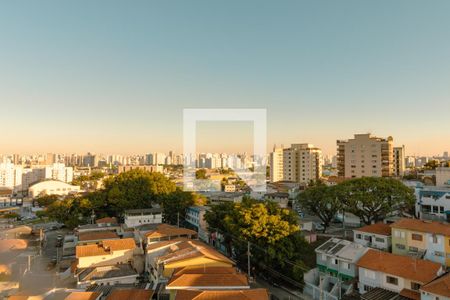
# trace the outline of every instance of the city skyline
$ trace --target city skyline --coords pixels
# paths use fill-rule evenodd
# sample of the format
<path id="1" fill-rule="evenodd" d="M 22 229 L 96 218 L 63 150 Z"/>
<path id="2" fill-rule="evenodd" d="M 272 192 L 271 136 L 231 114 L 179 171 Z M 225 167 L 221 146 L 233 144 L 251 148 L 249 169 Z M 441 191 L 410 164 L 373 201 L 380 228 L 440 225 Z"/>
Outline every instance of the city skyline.
<path id="1" fill-rule="evenodd" d="M 0 61 L 0 101 L 8 130 L 3 130 L 0 148 L 6 153 L 39 152 L 83 152 L 144 153 L 152 149 L 159 151 L 182 150 L 182 109 L 187 108 L 266 108 L 268 120 L 268 152 L 273 145 L 307 142 L 321 147 L 324 153 L 335 153 L 336 140 L 350 138 L 355 133 L 371 132 L 382 137 L 393 136 L 397 145 L 405 145 L 407 155 L 436 155 L 450 148 L 450 122 L 446 113 L 450 108 L 448 83 L 450 79 L 450 40 L 443 38 L 450 35 L 450 26 L 445 12 L 450 8 L 450 3 L 438 0 L 432 5 L 418 1 L 406 1 L 366 3 L 351 1 L 336 3 L 287 1 L 282 4 L 256 1 L 217 3 L 198 1 L 167 3 L 136 2 L 133 6 L 118 2 L 102 1 L 83 5 L 42 1 L 29 4 L 25 11 L 20 3 L 4 2 L 0 8 L 0 34 L 3 40 Z M 227 146 L 240 152 L 240 144 L 231 139 Z"/>

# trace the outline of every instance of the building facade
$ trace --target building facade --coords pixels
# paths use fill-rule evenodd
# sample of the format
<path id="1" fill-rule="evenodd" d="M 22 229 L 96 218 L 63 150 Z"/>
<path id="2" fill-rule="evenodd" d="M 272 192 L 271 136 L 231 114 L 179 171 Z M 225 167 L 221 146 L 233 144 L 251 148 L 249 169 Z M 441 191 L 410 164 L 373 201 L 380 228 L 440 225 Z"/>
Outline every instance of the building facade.
<path id="1" fill-rule="evenodd" d="M 338 176 L 345 178 L 378 177 L 389 177 L 394 175 L 394 158 L 393 139 L 392 137 L 384 138 L 375 137 L 370 134 L 355 134 L 353 139 L 337 141 L 337 160 Z"/>
<path id="2" fill-rule="evenodd" d="M 283 148 L 278 148 L 274 145 L 273 151 L 270 155 L 270 163 L 269 161 L 270 167 L 270 180 L 271 182 L 275 182 L 282 181 L 283 179 Z"/>

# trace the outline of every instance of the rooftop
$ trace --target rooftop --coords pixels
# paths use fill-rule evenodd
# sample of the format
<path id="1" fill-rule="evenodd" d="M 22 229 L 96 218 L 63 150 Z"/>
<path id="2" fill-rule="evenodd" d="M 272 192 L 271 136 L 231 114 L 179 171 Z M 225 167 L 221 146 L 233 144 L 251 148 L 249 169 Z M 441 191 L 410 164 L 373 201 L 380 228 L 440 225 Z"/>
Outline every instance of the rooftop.
<path id="1" fill-rule="evenodd" d="M 119 239 L 119 237 L 116 232 L 110 231 L 92 231 L 88 232 L 83 232 L 78 234 L 79 241 L 83 242 L 84 241 L 102 240 L 109 239 Z"/>
<path id="2" fill-rule="evenodd" d="M 101 295 L 101 293 L 95 292 L 72 292 L 64 299 L 67 300 L 94 300 L 100 297 Z"/>
<path id="3" fill-rule="evenodd" d="M 389 236 L 391 235 L 391 228 L 389 224 L 386 224 L 381 222 L 379 223 L 369 225 L 356 229 L 354 229 L 354 231 L 358 231 L 375 234 Z"/>
<path id="4" fill-rule="evenodd" d="M 336 238 L 332 238 L 314 250 L 318 253 L 325 254 L 346 260 L 348 261 L 355 262 L 369 249 L 362 245 L 345 240 L 340 239 Z"/>
<path id="5" fill-rule="evenodd" d="M 113 251 L 128 250 L 134 249 L 136 246 L 134 239 L 130 238 L 125 239 L 111 240 L 103 240 L 98 244 L 86 245 L 76 246 L 76 258 L 82 257 L 108 255 Z"/>
<path id="6" fill-rule="evenodd" d="M 103 217 L 105 218 L 101 218 L 96 220 L 96 224 L 107 223 L 113 224 L 117 224 L 118 223 L 116 218 L 114 217 Z"/>
<path id="7" fill-rule="evenodd" d="M 153 290 L 135 289 L 117 289 L 112 291 L 106 299 L 107 300 L 121 300 L 125 299 L 132 300 L 151 300 L 154 293 Z"/>
<path id="8" fill-rule="evenodd" d="M 117 265 L 104 266 L 92 267 L 84 269 L 78 274 L 80 282 L 92 280 L 96 280 L 110 278 L 123 277 L 127 276 L 138 275 L 138 273 L 133 269 L 131 265 L 127 264 L 115 264 Z"/>
<path id="9" fill-rule="evenodd" d="M 450 299 L 450 272 L 426 284 L 421 287 L 421 290 L 430 293 L 440 296 L 449 297 Z"/>
<path id="10" fill-rule="evenodd" d="M 413 219 L 407 218 L 403 218 L 398 221 L 390 225 L 393 228 L 397 228 L 404 229 L 421 232 L 428 233 L 440 234 L 446 236 L 450 236 L 450 224 L 442 222 L 423 220 Z"/>
<path id="11" fill-rule="evenodd" d="M 176 236 L 187 235 L 185 236 L 193 235 L 197 235 L 196 231 L 184 228 L 181 228 L 174 226 L 166 224 L 159 224 L 156 228 L 156 229 L 149 231 L 146 235 L 147 238 L 156 238 L 167 237 Z"/>
<path id="12" fill-rule="evenodd" d="M 192 288 L 199 288 L 224 287 L 246 288 L 249 286 L 247 276 L 243 274 L 217 274 L 209 273 L 207 274 L 186 274 L 176 275 L 171 278 L 168 283 L 166 287 L 167 289 Z"/>
<path id="13" fill-rule="evenodd" d="M 147 208 L 143 209 L 135 209 L 125 210 L 125 215 L 132 214 L 130 215 L 145 214 L 158 214 L 163 212 L 162 208 Z"/>
<path id="14" fill-rule="evenodd" d="M 269 296 L 266 289 L 249 289 L 247 290 L 220 290 L 208 291 L 186 290 L 178 290 L 175 297 L 175 300 L 227 300 L 231 299 L 236 300 L 269 300 Z"/>
<path id="15" fill-rule="evenodd" d="M 422 284 L 428 283 L 439 275 L 438 273 L 442 268 L 440 264 L 427 260 L 417 259 L 407 256 L 402 256 L 376 250 L 370 249 L 360 259 L 357 264 L 360 267 L 389 274 L 400 277 L 412 280 Z"/>

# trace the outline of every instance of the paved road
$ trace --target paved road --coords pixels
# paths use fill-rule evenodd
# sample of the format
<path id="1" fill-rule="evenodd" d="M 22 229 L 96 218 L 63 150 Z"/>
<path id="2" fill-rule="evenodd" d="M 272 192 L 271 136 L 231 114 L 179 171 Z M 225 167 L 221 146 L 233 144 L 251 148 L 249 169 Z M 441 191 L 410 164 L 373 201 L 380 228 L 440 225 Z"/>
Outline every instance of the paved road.
<path id="1" fill-rule="evenodd" d="M 300 300 L 307 299 L 302 296 L 298 295 L 294 295 L 301 292 L 288 292 L 288 290 L 278 287 L 276 287 L 266 281 L 262 279 L 257 279 L 256 282 L 252 282 L 252 287 L 257 288 L 265 288 L 269 290 L 271 294 L 275 296 L 280 300 Z"/>

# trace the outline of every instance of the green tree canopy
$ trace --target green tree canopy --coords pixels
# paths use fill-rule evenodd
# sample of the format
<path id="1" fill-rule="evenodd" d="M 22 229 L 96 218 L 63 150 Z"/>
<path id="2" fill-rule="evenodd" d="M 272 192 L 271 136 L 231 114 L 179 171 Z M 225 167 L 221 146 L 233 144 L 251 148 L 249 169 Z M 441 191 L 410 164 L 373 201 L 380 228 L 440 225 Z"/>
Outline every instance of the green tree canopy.
<path id="1" fill-rule="evenodd" d="M 57 201 L 59 198 L 59 196 L 55 195 L 44 195 L 39 197 L 35 200 L 38 204 L 38 205 L 42 207 L 42 206 L 46 207 Z"/>
<path id="2" fill-rule="evenodd" d="M 380 221 L 391 214 L 409 210 L 414 206 L 415 199 L 413 190 L 405 185 L 400 181 L 392 178 L 374 177 L 365 177 L 346 181 L 338 185 L 337 194 L 339 198 L 345 205 L 345 210 L 350 212 L 361 218 L 365 224 L 369 224 Z"/>
<path id="3" fill-rule="evenodd" d="M 191 206 L 196 205 L 206 205 L 206 199 L 202 196 L 198 194 L 191 192 L 186 192 L 178 189 L 172 193 L 165 197 L 161 202 L 163 208 L 163 212 L 164 222 L 171 224 L 177 224 L 179 216 L 181 222 L 185 219 L 186 215 L 186 209 Z"/>
<path id="4" fill-rule="evenodd" d="M 322 183 L 314 183 L 311 187 L 307 189 L 303 192 L 299 194 L 298 199 L 301 206 L 314 214 L 320 218 L 324 225 L 324 232 L 337 213 L 342 209 L 343 205 L 342 201 L 338 197 L 338 186 L 331 186 L 329 187 Z"/>

